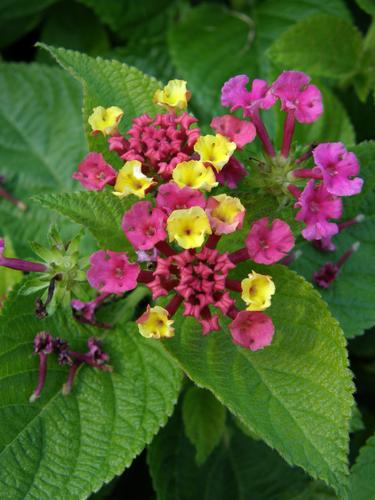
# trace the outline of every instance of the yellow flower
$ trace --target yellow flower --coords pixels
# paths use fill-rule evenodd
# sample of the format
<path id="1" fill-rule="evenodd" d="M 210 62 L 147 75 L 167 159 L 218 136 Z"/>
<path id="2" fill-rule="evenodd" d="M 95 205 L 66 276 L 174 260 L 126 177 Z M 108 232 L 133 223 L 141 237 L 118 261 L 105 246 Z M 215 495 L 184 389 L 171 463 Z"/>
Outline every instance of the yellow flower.
<path id="1" fill-rule="evenodd" d="M 133 194 L 140 198 L 145 198 L 145 191 L 154 184 L 153 178 L 150 178 L 143 174 L 141 169 L 142 165 L 140 161 L 134 160 L 130 160 L 125 163 L 123 167 L 119 170 L 115 185 L 113 194 L 120 197 L 124 197 L 130 194 Z"/>
<path id="2" fill-rule="evenodd" d="M 206 209 L 214 234 L 228 234 L 243 226 L 242 225 L 245 213 L 245 208 L 240 201 L 239 198 L 232 197 L 225 194 L 222 194 L 208 198 Z"/>
<path id="3" fill-rule="evenodd" d="M 159 339 L 165 337 L 173 337 L 174 335 L 173 320 L 169 320 L 169 314 L 167 310 L 159 306 L 155 306 L 151 308 L 148 304 L 147 309 L 137 321 L 140 334 L 144 337 L 148 338 L 152 338 Z"/>
<path id="4" fill-rule="evenodd" d="M 94 108 L 92 114 L 88 117 L 88 122 L 92 129 L 94 133 L 102 132 L 104 136 L 111 135 L 117 131 L 117 126 L 123 115 L 123 111 L 121 108 L 114 106 L 107 108 L 101 107 L 103 106 L 99 106 Z"/>
<path id="5" fill-rule="evenodd" d="M 247 276 L 249 277 L 241 281 L 242 293 L 242 298 L 247 305 L 247 310 L 252 311 L 263 311 L 271 305 L 271 297 L 275 292 L 275 286 L 270 276 L 259 274 L 254 271 Z"/>
<path id="6" fill-rule="evenodd" d="M 162 89 L 157 89 L 153 97 L 153 102 L 160 105 L 165 106 L 169 108 L 174 108 L 185 109 L 187 106 L 187 102 L 190 96 L 190 92 L 188 92 L 186 87 L 187 83 L 186 81 L 174 79 L 169 81 L 167 85 Z"/>
<path id="7" fill-rule="evenodd" d="M 167 221 L 167 229 L 170 241 L 176 240 L 179 245 L 184 249 L 188 249 L 200 247 L 203 244 L 206 234 L 211 234 L 211 229 L 208 218 L 205 212 L 201 207 L 196 206 L 188 209 L 184 209 L 174 210 L 169 217 Z"/>
<path id="8" fill-rule="evenodd" d="M 176 165 L 172 174 L 174 182 L 181 188 L 185 186 L 191 187 L 191 188 L 209 191 L 214 187 L 218 185 L 214 172 L 211 167 L 206 167 L 203 162 L 192 160 L 182 162 Z"/>
<path id="9" fill-rule="evenodd" d="M 200 136 L 194 146 L 194 150 L 200 155 L 200 161 L 211 163 L 216 170 L 220 171 L 229 160 L 230 157 L 236 149 L 236 144 L 220 134 L 210 135 Z"/>

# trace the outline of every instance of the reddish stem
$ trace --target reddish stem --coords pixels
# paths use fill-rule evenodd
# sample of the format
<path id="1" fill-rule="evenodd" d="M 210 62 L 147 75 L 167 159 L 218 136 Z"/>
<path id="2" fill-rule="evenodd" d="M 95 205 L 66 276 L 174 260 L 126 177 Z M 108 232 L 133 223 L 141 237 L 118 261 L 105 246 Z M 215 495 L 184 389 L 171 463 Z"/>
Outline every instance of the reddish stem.
<path id="1" fill-rule="evenodd" d="M 155 244 L 156 248 L 167 257 L 175 255 L 175 253 L 176 253 L 168 243 L 164 241 L 161 241 Z"/>
<path id="2" fill-rule="evenodd" d="M 80 360 L 79 362 L 74 362 L 70 367 L 69 369 L 67 381 L 63 386 L 63 387 L 62 391 L 64 395 L 70 394 L 74 380 L 77 370 L 81 364 Z"/>
<path id="3" fill-rule="evenodd" d="M 301 194 L 301 192 L 295 185 L 289 184 L 287 190 L 298 200 Z"/>
<path id="4" fill-rule="evenodd" d="M 235 307 L 237 306 L 232 305 L 229 309 L 226 315 L 230 318 L 234 320 L 239 312 L 239 310 Z"/>
<path id="5" fill-rule="evenodd" d="M 272 142 L 270 138 L 263 122 L 260 116 L 259 110 L 257 110 L 250 116 L 256 128 L 257 134 L 262 143 L 265 152 L 268 156 L 275 157 L 275 151 Z"/>
<path id="6" fill-rule="evenodd" d="M 287 113 L 284 123 L 283 137 L 282 142 L 281 155 L 286 158 L 289 156 L 290 148 L 295 127 L 295 121 L 294 112 L 292 111 Z"/>
<path id="7" fill-rule="evenodd" d="M 321 179 L 322 179 L 322 174 L 316 171 L 314 173 L 314 169 L 307 169 L 301 168 L 293 171 L 293 173 L 294 177 L 301 178 Z"/>
<path id="8" fill-rule="evenodd" d="M 242 288 L 241 283 L 240 281 L 227 278 L 225 281 L 225 284 L 226 288 L 230 289 L 230 290 L 238 292 L 242 292 Z"/>
<path id="9" fill-rule="evenodd" d="M 170 317 L 172 317 L 176 312 L 178 308 L 182 302 L 183 301 L 183 297 L 180 295 L 176 295 L 178 294 L 174 295 L 168 304 L 165 308 L 168 312 Z"/>
<path id="10" fill-rule="evenodd" d="M 232 263 L 236 264 L 238 263 L 249 259 L 249 254 L 247 248 L 242 248 L 232 253 L 228 256 Z"/>
<path id="11" fill-rule="evenodd" d="M 19 200 L 14 197 L 9 193 L 2 187 L 0 185 L 0 197 L 2 197 L 8 201 L 21 210 L 24 211 L 28 208 L 27 207 L 25 203 Z"/>
<path id="12" fill-rule="evenodd" d="M 359 246 L 359 242 L 356 242 L 342 255 L 336 263 L 336 266 L 339 268 L 343 267 L 342 266 L 346 261 L 354 252 L 358 250 Z"/>
<path id="13" fill-rule="evenodd" d="M 39 373 L 38 384 L 36 388 L 30 398 L 30 402 L 32 403 L 33 402 L 39 397 L 44 386 L 47 370 L 47 357 L 46 353 L 40 351 L 39 356 Z"/>
<path id="14" fill-rule="evenodd" d="M 209 248 L 210 249 L 215 249 L 221 237 L 221 235 L 213 234 L 211 234 L 207 240 L 205 247 Z"/>
<path id="15" fill-rule="evenodd" d="M 308 159 L 312 156 L 313 150 L 315 149 L 316 145 L 317 144 L 312 144 L 308 147 L 310 148 L 294 162 L 297 164 L 301 163 L 304 161 Z"/>
<path id="16" fill-rule="evenodd" d="M 146 284 L 151 282 L 152 280 L 153 282 L 154 277 L 153 273 L 151 271 L 141 270 L 138 276 L 138 277 L 137 281 L 140 283 L 144 283 Z"/>
<path id="17" fill-rule="evenodd" d="M 37 263 L 20 259 L 12 258 L 8 258 L 0 255 L 0 266 L 6 267 L 12 269 L 18 270 L 26 272 L 46 272 L 48 269 L 46 265 L 39 263 Z"/>

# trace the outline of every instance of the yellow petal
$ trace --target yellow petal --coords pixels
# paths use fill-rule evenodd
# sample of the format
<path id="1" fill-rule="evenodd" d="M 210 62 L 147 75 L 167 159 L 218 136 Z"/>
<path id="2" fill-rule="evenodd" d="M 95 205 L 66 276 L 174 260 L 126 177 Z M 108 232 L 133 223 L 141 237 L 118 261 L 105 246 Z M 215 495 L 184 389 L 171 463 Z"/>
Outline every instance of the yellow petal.
<path id="1" fill-rule="evenodd" d="M 130 160 L 125 163 L 118 173 L 113 194 L 120 197 L 124 197 L 130 194 L 132 194 L 140 198 L 144 198 L 148 188 L 154 184 L 153 178 L 150 178 L 143 174 L 141 169 L 142 165 L 140 161 L 134 160 Z"/>
<path id="2" fill-rule="evenodd" d="M 198 153 L 202 162 L 209 163 L 219 172 L 229 160 L 236 148 L 236 144 L 220 134 L 210 135 L 200 136 L 194 146 L 194 150 Z"/>
<path id="3" fill-rule="evenodd" d="M 117 129 L 118 124 L 121 119 L 123 115 L 123 111 L 121 108 L 114 106 L 107 108 L 101 107 L 103 106 L 99 106 L 94 108 L 92 113 L 88 119 L 88 122 L 94 132 L 98 133 L 99 132 L 103 133 L 105 136 L 113 134 Z"/>
<path id="4" fill-rule="evenodd" d="M 271 277 L 267 275 L 258 274 L 254 271 L 247 276 L 249 277 L 241 281 L 242 293 L 242 298 L 247 305 L 247 310 L 252 311 L 263 311 L 271 305 L 271 297 L 275 292 L 275 286 Z"/>
<path id="5" fill-rule="evenodd" d="M 174 169 L 172 174 L 174 182 L 181 188 L 187 186 L 196 189 L 209 191 L 214 187 L 218 185 L 213 169 L 205 166 L 203 162 L 192 160 L 179 163 Z"/>
<path id="6" fill-rule="evenodd" d="M 187 249 L 196 248 L 202 246 L 206 235 L 211 234 L 211 228 L 206 212 L 200 207 L 196 206 L 188 209 L 182 209 L 173 211 L 167 221 L 167 229 L 170 241 L 175 240 L 182 248 Z"/>
<path id="7" fill-rule="evenodd" d="M 146 312 L 137 320 L 138 326 L 139 331 L 141 335 L 147 338 L 156 338 L 154 339 L 166 338 L 174 336 L 173 320 L 169 320 L 169 314 L 167 310 L 159 306 L 152 307 L 148 306 Z"/>
<path id="8" fill-rule="evenodd" d="M 187 102 L 190 94 L 187 90 L 187 83 L 186 81 L 174 79 L 169 81 L 167 85 L 162 89 L 158 89 L 155 93 L 153 98 L 153 102 L 157 104 L 167 106 L 165 107 L 184 109 L 187 107 Z"/>

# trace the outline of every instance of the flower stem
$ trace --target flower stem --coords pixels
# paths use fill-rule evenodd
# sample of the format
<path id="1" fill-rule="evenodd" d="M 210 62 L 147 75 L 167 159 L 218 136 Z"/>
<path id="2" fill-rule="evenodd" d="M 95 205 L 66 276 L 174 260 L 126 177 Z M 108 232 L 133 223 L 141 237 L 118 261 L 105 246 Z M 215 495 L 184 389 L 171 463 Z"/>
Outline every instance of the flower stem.
<path id="1" fill-rule="evenodd" d="M 47 354 L 43 352 L 39 353 L 39 377 L 37 386 L 30 398 L 29 400 L 31 404 L 32 403 L 39 397 L 44 386 L 47 370 Z"/>
<path id="2" fill-rule="evenodd" d="M 256 110 L 251 116 L 252 121 L 256 128 L 257 134 L 262 143 L 264 151 L 268 156 L 273 157 L 275 156 L 275 151 L 272 142 L 264 125 L 263 121 L 260 116 L 259 110 Z"/>
<path id="3" fill-rule="evenodd" d="M 165 308 L 168 312 L 170 317 L 172 317 L 175 313 L 182 302 L 183 301 L 183 297 L 180 295 L 175 294 L 166 307 Z"/>
<path id="4" fill-rule="evenodd" d="M 162 253 L 166 256 L 168 257 L 174 255 L 176 253 L 168 243 L 164 241 L 159 241 L 161 242 L 156 243 L 155 247 Z"/>
<path id="5" fill-rule="evenodd" d="M 282 142 L 281 155 L 286 158 L 289 156 L 290 148 L 295 127 L 295 121 L 294 112 L 288 112 L 285 119 L 284 123 L 283 136 Z"/>
<path id="6" fill-rule="evenodd" d="M 43 264 L 25 260 L 13 258 L 8 258 L 0 255 L 0 266 L 25 272 L 38 272 L 42 273 L 48 270 L 47 266 Z"/>
<path id="7" fill-rule="evenodd" d="M 243 248 L 238 250 L 232 253 L 228 256 L 232 263 L 236 264 L 238 263 L 246 260 L 249 259 L 249 255 L 248 251 L 246 247 Z"/>
<path id="8" fill-rule="evenodd" d="M 221 235 L 213 234 L 211 234 L 208 238 L 206 243 L 205 246 L 206 247 L 210 249 L 215 249 L 220 239 Z"/>
<path id="9" fill-rule="evenodd" d="M 242 288 L 241 283 L 240 281 L 227 278 L 225 281 L 225 284 L 226 288 L 230 289 L 230 290 L 238 292 L 242 292 Z"/>

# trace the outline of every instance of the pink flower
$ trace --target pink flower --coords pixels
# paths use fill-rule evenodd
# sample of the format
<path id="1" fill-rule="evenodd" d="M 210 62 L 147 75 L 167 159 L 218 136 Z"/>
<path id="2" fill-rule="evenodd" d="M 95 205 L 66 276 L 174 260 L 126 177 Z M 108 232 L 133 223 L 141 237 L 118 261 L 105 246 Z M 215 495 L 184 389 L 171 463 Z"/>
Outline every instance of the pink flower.
<path id="1" fill-rule="evenodd" d="M 187 186 L 182 188 L 178 187 L 173 181 L 160 186 L 156 198 L 156 206 L 164 211 L 168 215 L 173 211 L 179 209 L 190 208 L 196 206 L 203 208 L 205 208 L 206 203 L 204 195 L 199 190 L 188 187 Z"/>
<path id="2" fill-rule="evenodd" d="M 332 282 L 335 281 L 340 268 L 336 264 L 331 262 L 327 262 L 316 272 L 313 275 L 313 280 L 316 284 L 322 288 L 329 288 Z"/>
<path id="3" fill-rule="evenodd" d="M 339 196 L 349 196 L 357 194 L 361 191 L 363 183 L 362 179 L 358 177 L 353 178 L 359 171 L 359 164 L 355 154 L 346 150 L 344 145 L 340 142 L 334 143 L 324 143 L 317 146 L 313 151 L 313 156 L 317 167 L 313 171 L 318 170 L 323 176 L 324 185 L 329 193 Z"/>
<path id="4" fill-rule="evenodd" d="M 141 201 L 134 204 L 131 209 L 126 212 L 125 213 L 122 220 L 122 227 L 127 238 L 136 250 L 150 250 L 160 241 L 164 240 L 167 236 L 165 229 L 166 215 L 160 208 L 152 208 L 151 202 L 147 201 Z"/>
<path id="5" fill-rule="evenodd" d="M 284 257 L 293 248 L 295 241 L 291 229 L 287 223 L 279 219 L 275 219 L 270 226 L 268 217 L 266 217 L 255 222 L 252 226 L 246 240 L 246 245 L 250 258 L 257 263 L 269 265 L 278 261 Z"/>
<path id="6" fill-rule="evenodd" d="M 313 240 L 331 237 L 338 232 L 338 228 L 337 224 L 328 222 L 327 219 L 332 218 L 336 219 L 341 217 L 342 211 L 342 203 L 340 199 L 329 193 L 323 184 L 316 186 L 314 180 L 310 180 L 301 194 L 294 207 L 300 209 L 295 218 L 297 221 L 302 221 L 306 224 L 306 228 L 302 230 L 303 237 L 308 240 Z"/>
<path id="7" fill-rule="evenodd" d="M 129 263 L 127 254 L 123 252 L 116 252 L 108 250 L 101 250 L 92 254 L 90 258 L 90 267 L 87 273 L 88 280 L 91 286 L 103 292 L 118 294 L 119 295 L 127 291 L 135 288 L 137 284 L 137 280 L 140 270 L 139 265 Z"/>
<path id="8" fill-rule="evenodd" d="M 109 147 L 109 151 L 114 151 L 120 156 L 124 154 L 125 154 L 129 147 L 129 143 L 128 142 L 124 137 L 120 135 L 115 135 L 117 136 L 113 136 L 109 137 L 108 141 Z"/>
<path id="9" fill-rule="evenodd" d="M 270 88 L 266 81 L 257 79 L 253 80 L 251 91 L 246 90 L 246 86 L 249 81 L 249 77 L 246 75 L 238 75 L 228 80 L 223 86 L 221 94 L 221 104 L 233 111 L 242 108 L 245 116 L 251 116 L 251 113 L 259 109 L 268 109 L 274 105 L 276 98 L 269 92 Z"/>
<path id="10" fill-rule="evenodd" d="M 219 195 L 207 198 L 206 212 L 208 216 L 213 233 L 219 235 L 229 234 L 241 228 L 242 226 L 245 214 L 245 209 L 238 198 L 231 197 L 224 194 Z"/>
<path id="11" fill-rule="evenodd" d="M 256 129 L 253 123 L 246 121 L 240 119 L 231 115 L 224 115 L 213 118 L 210 125 L 216 132 L 226 137 L 232 141 L 235 142 L 238 148 L 241 149 L 247 144 L 253 141 L 256 135 Z"/>
<path id="12" fill-rule="evenodd" d="M 294 112 L 295 119 L 302 123 L 311 123 L 318 119 L 323 112 L 322 97 L 319 89 L 315 86 L 310 84 L 310 78 L 302 72 L 296 71 L 284 71 L 271 86 L 271 90 L 272 94 L 280 99 L 281 103 L 281 109 L 284 111 Z"/>
<path id="13" fill-rule="evenodd" d="M 178 116 L 172 112 L 171 113 L 157 114 L 155 118 L 152 118 L 146 114 L 140 116 L 134 119 L 131 127 L 128 132 L 129 139 L 121 141 L 117 136 L 115 140 L 110 142 L 112 149 L 118 151 L 122 159 L 127 160 L 137 160 L 142 162 L 145 170 L 144 174 L 157 174 L 168 180 L 171 176 L 173 169 L 178 163 L 191 160 L 194 153 L 193 147 L 200 134 L 199 128 L 190 128 L 198 120 L 185 112 Z"/>
<path id="14" fill-rule="evenodd" d="M 274 332 L 274 326 L 271 318 L 261 312 L 247 311 L 240 311 L 234 320 L 230 323 L 229 327 L 232 337 L 233 342 L 252 351 L 256 351 L 265 347 L 271 344 Z"/>
<path id="15" fill-rule="evenodd" d="M 248 174 L 245 168 L 242 163 L 232 156 L 229 160 L 227 164 L 218 172 L 215 171 L 215 175 L 217 180 L 220 184 L 228 186 L 231 189 L 235 189 L 240 181 Z"/>
<path id="16" fill-rule="evenodd" d="M 103 155 L 95 152 L 90 152 L 79 165 L 78 171 L 73 173 L 72 177 L 80 182 L 82 186 L 89 190 L 99 191 L 103 189 L 106 184 L 114 184 L 118 173 L 105 161 Z"/>

